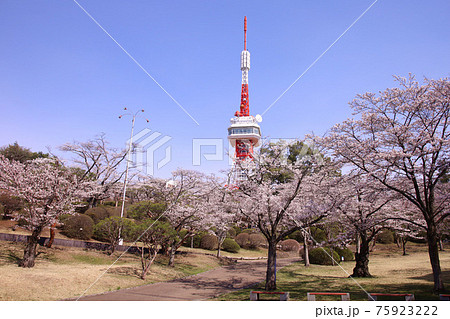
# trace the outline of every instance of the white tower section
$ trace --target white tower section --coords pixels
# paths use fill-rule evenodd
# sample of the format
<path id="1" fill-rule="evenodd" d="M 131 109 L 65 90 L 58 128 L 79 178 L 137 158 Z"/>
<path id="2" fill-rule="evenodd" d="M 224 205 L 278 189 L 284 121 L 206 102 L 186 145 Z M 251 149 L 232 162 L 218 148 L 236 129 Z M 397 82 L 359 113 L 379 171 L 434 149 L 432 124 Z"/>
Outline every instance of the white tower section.
<path id="1" fill-rule="evenodd" d="M 246 116 L 242 117 L 235 117 L 230 120 L 231 124 L 228 129 L 228 139 L 232 147 L 235 148 L 237 140 L 249 142 L 255 147 L 260 146 L 261 134 L 260 127 L 255 117 L 251 116 Z"/>
<path id="2" fill-rule="evenodd" d="M 242 84 L 248 84 L 248 72 L 250 69 L 250 52 L 246 50 L 245 50 L 241 52 L 240 60 L 240 64 L 242 73 Z"/>

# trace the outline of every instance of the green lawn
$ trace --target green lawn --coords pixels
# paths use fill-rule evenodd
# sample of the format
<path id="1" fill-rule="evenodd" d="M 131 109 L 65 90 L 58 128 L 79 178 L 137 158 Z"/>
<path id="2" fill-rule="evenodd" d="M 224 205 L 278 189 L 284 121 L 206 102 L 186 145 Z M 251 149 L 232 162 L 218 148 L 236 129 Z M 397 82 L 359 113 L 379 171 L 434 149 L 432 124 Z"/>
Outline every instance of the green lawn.
<path id="1" fill-rule="evenodd" d="M 377 245 L 377 250 L 371 255 L 369 268 L 373 278 L 348 278 L 348 274 L 352 273 L 354 262 L 345 262 L 341 264 L 342 268 L 338 266 L 325 266 L 313 265 L 306 267 L 300 263 L 295 263 L 280 270 L 277 275 L 277 291 L 289 291 L 291 300 L 306 300 L 306 292 L 349 292 L 352 300 L 367 300 L 367 295 L 363 292 L 398 293 L 415 293 L 415 300 L 438 300 L 437 296 L 432 294 L 433 283 L 431 273 L 431 268 L 425 246 L 412 245 L 408 256 L 402 256 L 399 250 L 392 246 Z M 249 291 L 264 288 L 264 282 L 255 287 L 220 296 L 216 300 L 249 300 Z M 440 254 L 441 267 L 446 287 L 450 289 L 450 251 L 445 251 Z M 321 296 L 316 300 L 339 300 L 339 297 L 331 297 Z M 279 297 L 262 296 L 262 299 L 275 299 Z"/>

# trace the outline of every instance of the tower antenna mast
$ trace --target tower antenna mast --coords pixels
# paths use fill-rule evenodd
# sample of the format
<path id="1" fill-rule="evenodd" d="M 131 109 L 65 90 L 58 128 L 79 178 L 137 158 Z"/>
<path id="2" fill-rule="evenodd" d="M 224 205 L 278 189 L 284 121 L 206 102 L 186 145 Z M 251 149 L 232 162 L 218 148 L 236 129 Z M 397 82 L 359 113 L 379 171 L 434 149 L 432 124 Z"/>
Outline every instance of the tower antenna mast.
<path id="1" fill-rule="evenodd" d="M 247 49 L 247 19 L 245 15 L 244 20 L 244 51 L 248 50 Z"/>

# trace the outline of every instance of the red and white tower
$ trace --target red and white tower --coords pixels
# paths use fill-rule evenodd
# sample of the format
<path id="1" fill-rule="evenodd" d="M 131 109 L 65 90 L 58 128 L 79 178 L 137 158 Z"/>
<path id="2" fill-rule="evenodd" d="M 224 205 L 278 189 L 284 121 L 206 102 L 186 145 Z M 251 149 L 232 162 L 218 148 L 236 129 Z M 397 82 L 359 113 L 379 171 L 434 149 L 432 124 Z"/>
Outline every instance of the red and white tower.
<path id="1" fill-rule="evenodd" d="M 234 162 L 231 177 L 231 185 L 243 179 L 245 179 L 253 160 L 253 149 L 260 145 L 261 135 L 260 127 L 257 122 L 261 122 L 260 114 L 255 117 L 251 116 L 249 110 L 249 102 L 248 73 L 250 69 L 250 53 L 247 49 L 247 39 L 246 35 L 247 31 L 247 20 L 245 16 L 244 21 L 244 50 L 241 52 L 240 63 L 242 74 L 241 97 L 240 110 L 235 113 L 235 117 L 231 119 L 231 124 L 228 130 L 228 139 L 232 147 L 235 148 Z"/>

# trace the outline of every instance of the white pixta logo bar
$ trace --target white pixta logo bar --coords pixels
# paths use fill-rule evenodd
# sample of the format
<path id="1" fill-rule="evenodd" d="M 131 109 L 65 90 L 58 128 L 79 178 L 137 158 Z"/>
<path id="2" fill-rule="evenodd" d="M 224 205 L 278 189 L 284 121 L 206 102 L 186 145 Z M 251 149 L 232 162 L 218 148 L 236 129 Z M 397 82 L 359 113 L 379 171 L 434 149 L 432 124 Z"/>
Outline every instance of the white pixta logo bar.
<path id="1" fill-rule="evenodd" d="M 201 166 L 202 151 L 202 147 L 207 147 L 211 146 L 214 147 L 214 153 L 207 153 L 203 154 L 203 158 L 208 161 L 219 161 L 223 160 L 223 155 L 224 151 L 223 146 L 223 139 L 217 138 L 212 139 L 204 138 L 193 139 L 192 146 L 192 164 L 195 166 Z"/>
<path id="2" fill-rule="evenodd" d="M 134 167 L 140 171 L 150 175 L 154 175 L 155 163 L 155 152 L 162 147 L 173 138 L 169 136 L 162 136 L 161 132 L 154 131 L 153 133 L 150 129 L 146 128 L 133 136 L 133 140 L 132 151 L 129 155 L 128 160 L 134 163 Z M 171 147 L 169 144 L 164 151 L 164 158 L 156 162 L 156 168 L 159 170 L 171 161 Z M 129 146 L 130 140 L 127 140 L 127 147 Z"/>
<path id="3" fill-rule="evenodd" d="M 220 161 L 224 160 L 224 154 L 228 159 L 228 165 L 232 167 L 235 157 L 235 150 L 232 146 L 228 151 L 224 149 L 224 144 L 223 139 L 217 138 L 197 138 L 192 140 L 192 165 L 196 166 L 200 166 L 203 161 Z M 278 144 L 286 148 L 286 152 L 289 152 L 289 147 L 300 141 L 295 138 L 266 138 L 263 143 L 264 145 Z M 303 157 L 308 156 L 312 156 L 319 160 L 321 159 L 321 155 L 314 145 L 303 140 L 303 144 L 298 155 Z M 208 153 L 204 150 L 209 147 Z"/>

